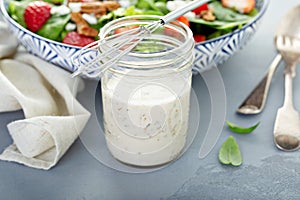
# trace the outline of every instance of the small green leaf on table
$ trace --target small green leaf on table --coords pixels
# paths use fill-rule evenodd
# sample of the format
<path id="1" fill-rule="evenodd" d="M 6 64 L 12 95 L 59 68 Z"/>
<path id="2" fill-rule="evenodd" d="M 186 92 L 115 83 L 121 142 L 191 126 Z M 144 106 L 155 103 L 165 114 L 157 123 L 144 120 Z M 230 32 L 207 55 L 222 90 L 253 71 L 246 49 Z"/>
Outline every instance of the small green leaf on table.
<path id="1" fill-rule="evenodd" d="M 236 124 L 232 123 L 228 121 L 226 121 L 226 123 L 230 130 L 236 133 L 245 134 L 249 133 L 256 129 L 260 123 L 261 122 L 259 122 L 252 126 L 248 127 L 242 127 Z"/>
<path id="2" fill-rule="evenodd" d="M 219 161 L 223 164 L 236 166 L 240 166 L 242 163 L 242 157 L 238 144 L 237 144 L 235 139 L 233 136 L 229 136 L 227 140 L 223 143 L 219 151 Z"/>

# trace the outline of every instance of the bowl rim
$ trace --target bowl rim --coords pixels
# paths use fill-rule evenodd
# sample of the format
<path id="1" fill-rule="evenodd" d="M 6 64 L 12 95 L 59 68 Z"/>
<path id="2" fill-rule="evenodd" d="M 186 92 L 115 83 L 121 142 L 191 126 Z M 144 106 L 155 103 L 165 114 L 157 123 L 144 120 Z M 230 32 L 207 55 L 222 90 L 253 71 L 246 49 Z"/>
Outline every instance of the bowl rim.
<path id="1" fill-rule="evenodd" d="M 1 0 L 0 6 L 0 10 L 2 13 L 4 17 L 4 19 L 14 26 L 30 35 L 31 35 L 41 40 L 45 41 L 49 43 L 53 43 L 55 44 L 63 47 L 74 48 L 78 50 L 82 49 L 82 47 L 66 44 L 52 40 L 49 39 L 41 36 L 29 30 L 22 26 L 18 23 L 12 18 L 9 15 L 6 8 L 5 3 L 9 0 Z M 253 24 L 254 24 L 263 16 L 267 9 L 269 4 L 270 0 L 263 0 L 263 3 L 261 8 L 259 12 L 255 17 L 242 27 L 241 28 L 227 34 L 225 34 L 216 38 L 196 43 L 195 42 L 195 47 L 201 45 L 216 42 L 230 36 L 237 34 L 246 29 Z"/>

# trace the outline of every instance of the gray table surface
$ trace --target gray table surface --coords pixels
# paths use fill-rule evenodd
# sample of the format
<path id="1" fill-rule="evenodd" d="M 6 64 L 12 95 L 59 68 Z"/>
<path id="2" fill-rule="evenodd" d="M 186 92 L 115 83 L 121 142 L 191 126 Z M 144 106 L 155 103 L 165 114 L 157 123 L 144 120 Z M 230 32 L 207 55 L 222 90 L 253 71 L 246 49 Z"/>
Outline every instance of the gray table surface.
<path id="1" fill-rule="evenodd" d="M 13 163 L 0 161 L 0 199 L 110 199 L 114 200 L 123 199 L 300 199 L 300 151 L 287 153 L 279 150 L 274 146 L 272 136 L 274 121 L 277 110 L 283 103 L 283 64 L 278 68 L 272 83 L 266 107 L 261 114 L 253 116 L 244 116 L 236 114 L 236 108 L 263 76 L 276 53 L 273 42 L 273 34 L 281 17 L 290 9 L 300 2 L 296 0 L 283 1 L 279 0 L 271 0 L 270 4 L 261 26 L 258 31 L 245 48 L 237 53 L 224 64 L 218 67 L 223 79 L 226 91 L 226 119 L 247 126 L 261 120 L 260 126 L 252 133 L 248 135 L 238 135 L 231 132 L 224 126 L 221 137 L 209 155 L 203 159 L 198 159 L 198 153 L 203 137 L 207 130 L 210 116 L 210 102 L 208 90 L 203 78 L 199 75 L 193 77 L 193 87 L 199 101 L 199 107 L 201 115 L 200 125 L 195 140 L 187 151 L 175 162 L 162 169 L 149 173 L 135 174 L 121 172 L 103 164 L 93 155 L 79 138 L 55 167 L 48 171 L 34 169 Z M 234 135 L 240 147 L 243 157 L 243 164 L 239 167 L 224 166 L 219 163 L 217 155 L 221 145 L 229 135 Z M 23 114 L 20 112 L 0 113 L 0 151 L 4 150 L 11 142 L 6 126 L 10 121 L 23 118 Z M 95 99 L 95 91 L 91 89 L 94 83 L 86 80 L 86 90 L 78 95 L 79 101 L 95 115 L 95 108 L 90 105 L 91 100 Z M 300 77 L 295 78 L 295 107 L 300 111 Z M 95 129 L 95 120 L 90 120 L 83 134 Z"/>

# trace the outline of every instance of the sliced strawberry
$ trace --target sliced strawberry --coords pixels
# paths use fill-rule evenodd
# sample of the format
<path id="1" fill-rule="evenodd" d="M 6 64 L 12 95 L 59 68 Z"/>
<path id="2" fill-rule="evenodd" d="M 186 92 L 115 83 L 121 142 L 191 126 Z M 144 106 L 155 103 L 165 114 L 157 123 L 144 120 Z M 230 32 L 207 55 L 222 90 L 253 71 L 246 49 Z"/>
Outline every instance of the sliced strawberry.
<path id="1" fill-rule="evenodd" d="M 205 4 L 204 4 L 200 6 L 193 10 L 191 11 L 193 12 L 197 15 L 199 15 L 202 11 L 210 9 L 208 7 L 208 3 L 207 3 Z"/>
<path id="2" fill-rule="evenodd" d="M 204 35 L 198 34 L 200 35 L 195 35 L 193 36 L 196 43 L 197 42 L 198 44 L 198 42 L 202 42 L 206 40 L 206 36 Z"/>
<path id="3" fill-rule="evenodd" d="M 93 38 L 78 34 L 77 32 L 73 31 L 68 33 L 67 33 L 62 42 L 66 44 L 82 47 L 83 47 L 95 41 Z"/>
<path id="4" fill-rule="evenodd" d="M 26 25 L 28 29 L 34 32 L 38 31 L 46 22 L 50 17 L 51 15 L 50 11 L 51 9 L 51 5 L 48 3 L 41 1 L 32 1 L 34 2 L 30 2 L 25 9 L 24 14 L 24 18 Z"/>
<path id="5" fill-rule="evenodd" d="M 176 19 L 177 20 L 183 23 L 188 26 L 190 26 L 190 24 L 188 18 L 184 16 L 181 16 Z"/>

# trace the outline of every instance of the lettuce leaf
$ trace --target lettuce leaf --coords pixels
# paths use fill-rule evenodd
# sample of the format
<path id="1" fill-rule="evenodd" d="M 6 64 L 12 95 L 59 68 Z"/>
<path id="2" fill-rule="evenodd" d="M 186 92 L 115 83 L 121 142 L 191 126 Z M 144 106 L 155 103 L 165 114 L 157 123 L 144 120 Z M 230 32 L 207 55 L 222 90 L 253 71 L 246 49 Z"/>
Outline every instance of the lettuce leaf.
<path id="1" fill-rule="evenodd" d="M 70 19 L 70 14 L 62 16 L 56 15 L 52 15 L 42 27 L 41 29 L 37 31 L 37 34 L 44 37 L 49 39 L 58 41 L 61 40 L 60 34 L 64 29 L 66 25 Z"/>

